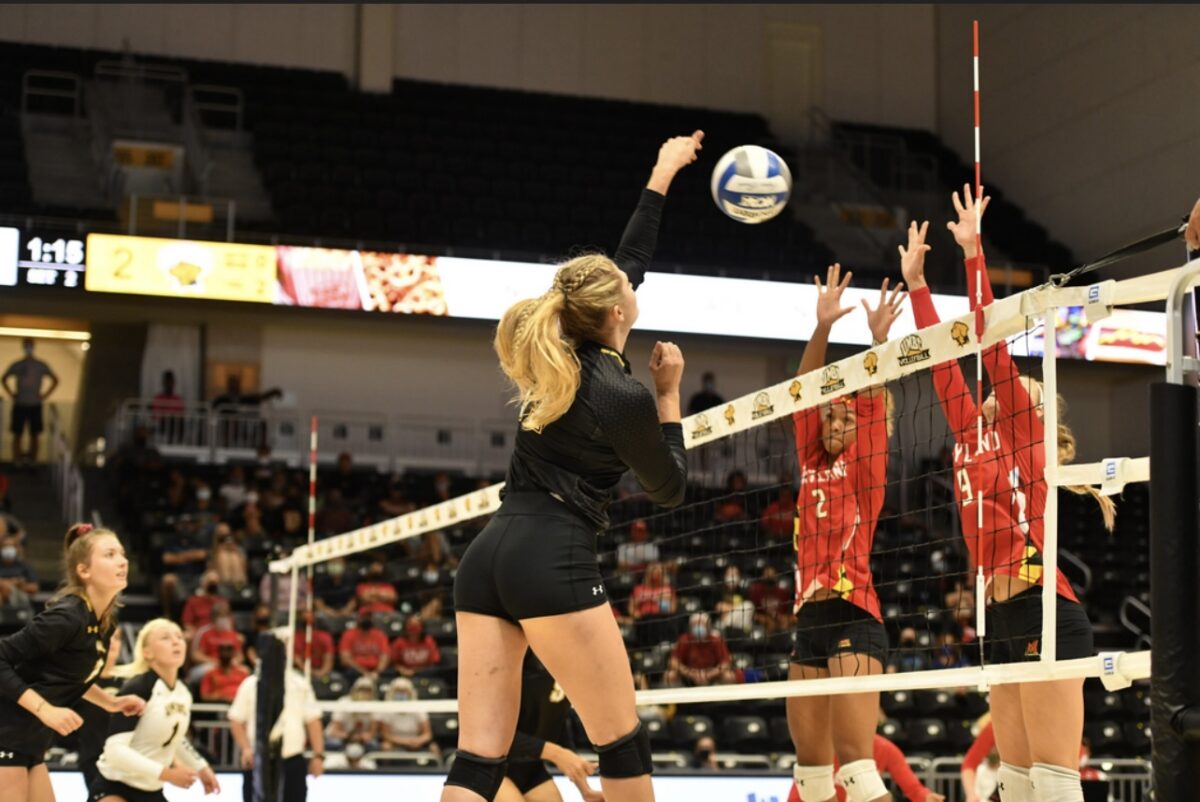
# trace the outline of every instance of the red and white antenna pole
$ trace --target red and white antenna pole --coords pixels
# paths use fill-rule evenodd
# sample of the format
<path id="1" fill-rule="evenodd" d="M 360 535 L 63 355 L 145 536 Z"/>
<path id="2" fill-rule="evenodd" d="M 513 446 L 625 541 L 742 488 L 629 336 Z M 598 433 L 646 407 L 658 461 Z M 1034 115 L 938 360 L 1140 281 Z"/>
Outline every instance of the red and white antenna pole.
<path id="1" fill-rule="evenodd" d="M 975 325 L 977 342 L 981 347 L 984 328 L 984 316 L 982 300 L 982 272 L 981 209 L 982 199 L 981 162 L 980 59 L 979 20 L 973 20 L 973 81 L 975 200 L 975 238 L 976 242 L 975 287 Z M 986 581 L 983 569 L 983 488 L 977 488 L 975 501 L 977 520 L 977 549 L 978 561 L 975 588 L 977 628 L 977 635 L 982 638 L 986 633 L 985 608 Z M 983 370 L 981 349 L 976 359 L 976 397 L 981 411 L 977 418 L 977 454 L 982 454 L 983 444 Z"/>

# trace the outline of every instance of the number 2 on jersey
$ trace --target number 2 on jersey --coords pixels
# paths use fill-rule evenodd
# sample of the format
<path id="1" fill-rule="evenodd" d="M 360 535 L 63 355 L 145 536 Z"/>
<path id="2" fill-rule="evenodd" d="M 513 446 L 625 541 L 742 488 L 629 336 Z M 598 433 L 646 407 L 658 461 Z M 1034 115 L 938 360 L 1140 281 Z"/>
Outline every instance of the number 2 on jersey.
<path id="1" fill-rule="evenodd" d="M 816 516 L 818 519 L 828 517 L 828 511 L 825 506 L 826 498 L 824 490 L 815 487 L 812 491 L 812 495 L 817 499 L 816 508 Z"/>

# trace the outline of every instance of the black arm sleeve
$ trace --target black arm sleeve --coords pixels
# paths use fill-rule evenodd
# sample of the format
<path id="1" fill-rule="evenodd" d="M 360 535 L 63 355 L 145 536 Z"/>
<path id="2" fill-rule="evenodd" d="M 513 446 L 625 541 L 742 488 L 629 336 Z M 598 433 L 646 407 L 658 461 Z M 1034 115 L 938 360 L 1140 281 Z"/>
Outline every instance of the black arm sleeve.
<path id="1" fill-rule="evenodd" d="M 665 507 L 675 507 L 683 501 L 687 478 L 687 466 L 682 427 L 680 423 L 659 423 L 656 404 L 648 389 L 630 379 L 614 391 L 612 401 L 595 410 L 600 423 L 616 454 L 635 474 L 639 482 L 652 501 Z"/>
<path id="2" fill-rule="evenodd" d="M 59 650 L 77 636 L 86 624 L 81 614 L 82 605 L 70 603 L 70 599 L 45 610 L 19 631 L 0 640 L 0 696 L 16 702 L 30 686 L 21 678 L 16 669 L 18 664 L 43 657 Z"/>
<path id="3" fill-rule="evenodd" d="M 531 762 L 540 760 L 546 741 L 518 730 L 515 734 L 513 742 L 508 754 L 508 761 L 513 762 Z"/>
<path id="4" fill-rule="evenodd" d="M 158 677 L 153 671 L 148 671 L 130 679 L 123 684 L 118 695 L 135 695 L 149 702 Z M 135 730 L 142 717 L 118 715 L 109 715 L 108 736 Z"/>
<path id="5" fill-rule="evenodd" d="M 642 283 L 654 254 L 665 196 L 649 189 L 643 189 L 638 204 L 625 229 L 613 260 L 628 276 L 634 290 Z"/>

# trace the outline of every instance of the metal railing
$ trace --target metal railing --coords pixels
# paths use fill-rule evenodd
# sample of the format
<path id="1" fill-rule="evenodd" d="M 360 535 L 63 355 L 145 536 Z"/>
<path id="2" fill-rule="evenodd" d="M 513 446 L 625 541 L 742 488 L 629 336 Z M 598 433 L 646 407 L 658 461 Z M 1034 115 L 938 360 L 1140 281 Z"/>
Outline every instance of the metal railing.
<path id="1" fill-rule="evenodd" d="M 515 422 L 471 421 L 448 417 L 414 417 L 325 410 L 312 411 L 266 405 L 259 407 L 214 406 L 208 403 L 186 403 L 181 412 L 156 411 L 149 399 L 126 399 L 109 425 L 107 447 L 111 452 L 130 440 L 137 429 L 144 429 L 161 454 L 211 463 L 254 459 L 261 444 L 268 446 L 272 459 L 297 467 L 307 463 L 311 415 L 318 415 L 318 463 L 332 464 L 340 453 L 350 452 L 358 463 L 374 466 L 382 472 L 409 469 L 455 470 L 483 475 L 502 471 L 508 465 Z"/>
<path id="2" fill-rule="evenodd" d="M 1120 623 L 1129 631 L 1136 636 L 1135 649 L 1149 649 L 1152 644 L 1150 629 L 1152 618 L 1151 609 L 1139 599 L 1133 596 L 1126 596 L 1121 603 L 1118 613 Z M 1134 620 L 1134 614 L 1139 615 L 1144 622 L 1144 624 Z"/>
<path id="3" fill-rule="evenodd" d="M 84 484 L 81 472 L 75 462 L 57 410 L 55 405 L 47 405 L 49 422 L 48 454 L 52 475 L 52 480 L 61 509 L 63 523 L 82 521 L 84 506 Z"/>
<path id="4" fill-rule="evenodd" d="M 71 109 L 70 116 L 79 118 L 82 108 L 82 84 L 78 75 L 66 72 L 43 70 L 28 70 L 22 75 L 21 88 L 21 113 L 42 112 L 46 109 L 32 109 L 32 103 L 36 98 L 68 101 Z"/>

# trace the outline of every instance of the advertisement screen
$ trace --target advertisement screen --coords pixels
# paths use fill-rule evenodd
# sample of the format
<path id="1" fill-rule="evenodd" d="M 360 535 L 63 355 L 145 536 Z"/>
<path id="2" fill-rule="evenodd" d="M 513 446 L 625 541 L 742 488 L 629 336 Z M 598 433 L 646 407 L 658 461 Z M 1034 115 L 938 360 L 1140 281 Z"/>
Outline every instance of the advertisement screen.
<path id="1" fill-rule="evenodd" d="M 281 304 L 317 308 L 352 309 L 398 314 L 448 315 L 448 308 L 438 266 L 439 258 L 434 256 L 292 246 L 278 246 L 277 251 L 278 278 L 275 302 Z"/>
<path id="2" fill-rule="evenodd" d="M 1166 364 L 1166 319 L 1163 313 L 1114 308 L 1112 314 L 1094 323 L 1088 322 L 1085 307 L 1058 308 L 1055 334 L 1056 354 L 1058 358 L 1081 359 L 1091 361 L 1131 363 L 1162 366 Z M 1045 348 L 1044 332 L 1040 326 L 1029 333 L 1028 338 L 1018 337 L 1011 342 L 1010 349 L 1016 355 L 1043 356 Z"/>
<path id="3" fill-rule="evenodd" d="M 90 234 L 87 239 L 85 284 L 89 291 L 219 300 L 271 303 L 273 299 L 276 271 L 275 247 L 231 243 L 205 242 L 99 234 Z"/>

